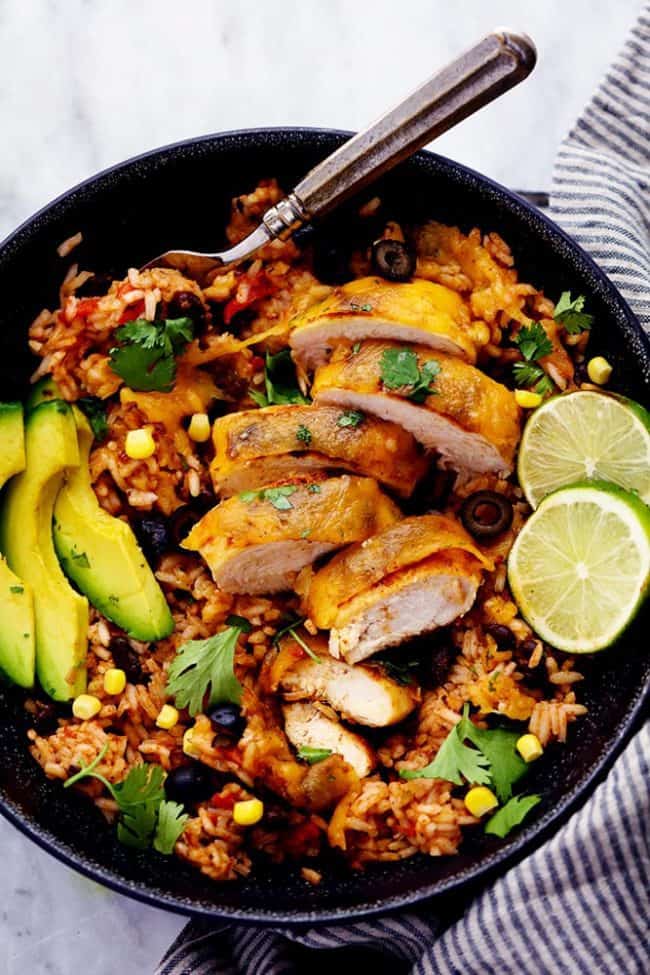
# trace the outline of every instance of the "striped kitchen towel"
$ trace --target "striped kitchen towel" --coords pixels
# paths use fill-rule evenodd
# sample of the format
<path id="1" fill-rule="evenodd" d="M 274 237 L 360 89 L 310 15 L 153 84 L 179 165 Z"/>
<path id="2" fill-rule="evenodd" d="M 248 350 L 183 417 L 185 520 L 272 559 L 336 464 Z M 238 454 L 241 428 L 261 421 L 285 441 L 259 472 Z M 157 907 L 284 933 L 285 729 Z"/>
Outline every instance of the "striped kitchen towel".
<path id="1" fill-rule="evenodd" d="M 399 916 L 295 932 L 200 921 L 191 921 L 160 963 L 156 975 L 312 975 L 333 968 L 342 974 L 366 965 L 373 974 L 510 975 L 646 975 L 650 970 L 650 724 L 645 723 L 590 799 L 551 840 L 476 896 L 460 917 L 451 921 L 424 907 Z M 551 215 L 591 253 L 623 292 L 646 329 L 650 329 L 650 2 L 646 5 L 622 52 L 560 150 L 554 170 Z"/>

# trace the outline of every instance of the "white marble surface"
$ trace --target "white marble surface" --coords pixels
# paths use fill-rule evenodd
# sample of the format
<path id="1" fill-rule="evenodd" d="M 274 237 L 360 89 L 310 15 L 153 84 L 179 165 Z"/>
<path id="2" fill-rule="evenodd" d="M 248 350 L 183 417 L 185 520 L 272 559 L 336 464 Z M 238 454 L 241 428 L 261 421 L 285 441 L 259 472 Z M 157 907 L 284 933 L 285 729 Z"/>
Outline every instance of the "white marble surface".
<path id="1" fill-rule="evenodd" d="M 400 5 L 391 0 L 282 0 L 275 4 L 245 0 L 0 0 L 0 238 L 56 194 L 100 169 L 145 149 L 191 136 L 235 127 L 292 124 L 357 128 L 368 122 L 452 55 L 497 24 L 525 30 L 538 42 L 540 62 L 531 80 L 440 140 L 436 148 L 510 185 L 533 188 L 548 187 L 555 149 L 616 51 L 641 0 L 454 0 L 412 0 Z M 104 890 L 57 863 L 26 840 L 7 823 L 0 820 L 4 894 L 0 911 L 0 971 L 9 975 L 71 975 L 81 970 L 86 975 L 146 975 L 180 928 L 182 919 L 129 901 Z"/>

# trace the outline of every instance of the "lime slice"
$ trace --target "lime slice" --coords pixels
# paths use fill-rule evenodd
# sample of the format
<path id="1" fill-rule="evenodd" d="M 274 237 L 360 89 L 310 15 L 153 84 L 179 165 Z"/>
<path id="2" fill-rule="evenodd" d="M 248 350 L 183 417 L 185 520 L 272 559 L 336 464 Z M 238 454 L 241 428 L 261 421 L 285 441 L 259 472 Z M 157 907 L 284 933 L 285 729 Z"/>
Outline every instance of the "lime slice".
<path id="1" fill-rule="evenodd" d="M 535 508 L 546 495 L 566 485 L 584 479 L 609 481 L 629 491 L 636 491 L 644 502 L 650 503 L 650 413 L 634 401 L 609 394 L 587 391 L 580 391 L 551 398 L 531 415 L 525 428 L 519 450 L 518 471 L 519 482 L 531 506 Z"/>
<path id="2" fill-rule="evenodd" d="M 634 617 L 645 596 L 650 576 L 650 510 L 634 495 L 610 484 L 583 482 L 562 489 L 547 497 L 523 527 L 514 544 L 508 560 L 508 580 L 514 598 L 523 616 L 541 638 L 555 648 L 574 653 L 594 652 L 611 645 Z"/>

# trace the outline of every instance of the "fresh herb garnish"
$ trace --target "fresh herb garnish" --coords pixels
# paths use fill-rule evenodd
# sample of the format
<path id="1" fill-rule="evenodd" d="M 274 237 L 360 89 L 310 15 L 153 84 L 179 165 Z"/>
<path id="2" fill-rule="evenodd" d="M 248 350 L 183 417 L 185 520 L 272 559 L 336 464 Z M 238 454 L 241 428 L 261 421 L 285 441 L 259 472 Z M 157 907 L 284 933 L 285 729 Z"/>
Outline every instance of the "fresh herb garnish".
<path id="1" fill-rule="evenodd" d="M 349 306 L 351 311 L 356 311 L 371 312 L 373 307 L 370 303 L 365 303 L 361 304 L 351 301 Z"/>
<path id="2" fill-rule="evenodd" d="M 301 442 L 308 446 L 312 443 L 312 436 L 311 432 L 307 426 L 300 424 L 296 431 L 296 439 Z"/>
<path id="3" fill-rule="evenodd" d="M 302 531 L 300 535 L 301 539 L 306 539 L 310 536 L 311 532 L 311 528 L 307 528 Z"/>
<path id="4" fill-rule="evenodd" d="M 351 349 L 351 353 L 353 356 L 358 354 L 361 348 L 361 343 L 362 342 L 358 341 L 352 345 Z"/>
<path id="5" fill-rule="evenodd" d="M 417 355 L 411 350 L 406 348 L 398 349 L 390 348 L 383 351 L 380 366 L 380 372 L 383 385 L 388 389 L 409 389 L 408 398 L 417 403 L 423 403 L 429 395 L 436 395 L 433 386 L 435 378 L 441 371 L 441 365 L 434 359 L 428 360 L 419 368 Z"/>
<path id="6" fill-rule="evenodd" d="M 206 694 L 208 695 L 207 706 L 227 702 L 240 704 L 243 689 L 234 672 L 234 656 L 239 635 L 247 630 L 239 624 L 228 626 L 225 630 L 206 639 L 188 641 L 179 648 L 168 670 L 167 691 L 178 707 L 187 709 L 193 717 L 202 711 Z"/>
<path id="7" fill-rule="evenodd" d="M 245 503 L 249 503 L 255 500 L 267 501 L 273 505 L 277 510 L 290 510 L 293 506 L 288 498 L 298 489 L 296 485 L 283 485 L 283 486 L 247 491 L 239 494 L 239 498 Z"/>
<path id="8" fill-rule="evenodd" d="M 520 795 L 512 798 L 488 820 L 485 826 L 485 833 L 503 838 L 516 826 L 520 824 L 531 809 L 541 801 L 541 797 L 537 795 L 524 796 Z"/>
<path id="9" fill-rule="evenodd" d="M 120 598 L 116 595 L 112 595 L 112 594 L 108 596 L 108 598 L 109 602 L 113 605 L 118 605 L 120 601 Z"/>
<path id="10" fill-rule="evenodd" d="M 375 662 L 381 664 L 387 675 L 395 680 L 404 686 L 410 686 L 413 682 L 413 671 L 417 670 L 421 662 L 418 658 L 407 660 L 398 660 L 382 656 L 382 654 L 378 654 L 373 658 Z"/>
<path id="11" fill-rule="evenodd" d="M 96 397 L 83 397 L 77 401 L 77 405 L 82 411 L 89 422 L 95 438 L 99 442 L 105 440 L 109 431 L 106 413 L 106 405 L 102 400 Z"/>
<path id="12" fill-rule="evenodd" d="M 24 587 L 19 585 L 15 585 L 10 587 L 10 592 L 13 594 L 23 594 L 24 592 Z"/>
<path id="13" fill-rule="evenodd" d="M 298 387 L 295 369 L 289 349 L 284 349 L 272 356 L 267 351 L 265 362 L 265 393 L 253 389 L 249 389 L 249 395 L 258 406 L 263 407 L 270 405 L 297 404 L 307 404 L 311 401 L 301 393 Z"/>
<path id="14" fill-rule="evenodd" d="M 315 483 L 309 484 L 307 489 L 309 493 L 316 494 L 321 493 L 321 488 L 319 484 Z"/>
<path id="15" fill-rule="evenodd" d="M 516 385 L 520 388 L 528 388 L 533 387 L 534 391 L 542 395 L 553 391 L 554 385 L 541 366 L 537 364 L 536 360 L 550 354 L 552 350 L 552 344 L 540 322 L 535 322 L 527 326 L 522 327 L 514 340 L 525 360 L 513 364 L 513 375 Z"/>
<path id="16" fill-rule="evenodd" d="M 515 746 L 520 733 L 499 728 L 486 730 L 478 728 L 470 721 L 466 704 L 461 719 L 448 735 L 432 762 L 421 770 L 401 770 L 400 775 L 404 778 L 441 778 L 460 786 L 465 778 L 469 784 L 492 784 L 501 802 L 508 800 L 512 793 L 512 786 L 527 772 L 527 766 L 516 752 Z M 466 740 L 476 747 L 472 748 L 465 744 Z"/>
<path id="17" fill-rule="evenodd" d="M 274 645 L 278 645 L 283 636 L 290 635 L 307 654 L 311 659 L 320 664 L 322 660 L 299 635 L 296 631 L 305 621 L 305 617 L 295 617 L 288 622 L 284 627 L 277 631 L 272 641 Z"/>
<path id="18" fill-rule="evenodd" d="M 585 297 L 581 295 L 572 300 L 570 290 L 562 293 L 555 307 L 554 319 L 563 325 L 569 334 L 578 334 L 583 331 L 587 331 L 591 329 L 594 319 L 593 315 L 584 312 Z"/>
<path id="19" fill-rule="evenodd" d="M 95 778 L 101 782 L 117 804 L 120 814 L 117 827 L 117 835 L 120 842 L 135 849 L 145 849 L 152 845 L 158 852 L 170 854 L 189 817 L 182 813 L 182 807 L 166 800 L 163 785 L 165 774 L 161 766 L 143 763 L 132 768 L 124 780 L 116 784 L 110 782 L 96 770 L 108 751 L 108 742 L 88 766 L 82 765 L 80 771 L 65 781 L 64 789 L 86 778 Z"/>
<path id="20" fill-rule="evenodd" d="M 337 421 L 337 425 L 343 428 L 349 427 L 356 428 L 362 423 L 366 416 L 362 412 L 355 410 L 347 410 L 340 415 Z"/>
<path id="21" fill-rule="evenodd" d="M 297 752 L 298 757 L 311 765 L 321 762 L 332 754 L 332 750 L 327 748 L 320 748 L 308 746 L 301 746 Z"/>
<path id="22" fill-rule="evenodd" d="M 109 365 L 127 384 L 130 388 L 141 391 L 154 391 L 169 392 L 173 388 L 176 376 L 176 358 L 194 337 L 194 325 L 189 317 L 151 322 L 144 319 L 138 319 L 116 329 L 115 336 L 119 344 L 111 349 Z"/>
<path id="23" fill-rule="evenodd" d="M 244 633 L 250 633 L 253 627 L 249 620 L 242 616 L 234 614 L 232 614 L 227 617 L 225 622 L 226 626 L 231 626 L 239 628 Z"/>
<path id="24" fill-rule="evenodd" d="M 548 337 L 542 325 L 538 322 L 534 322 L 529 325 L 522 327 L 514 339 L 514 342 L 517 346 L 523 357 L 528 362 L 535 361 L 551 353 L 553 349 L 551 341 Z"/>

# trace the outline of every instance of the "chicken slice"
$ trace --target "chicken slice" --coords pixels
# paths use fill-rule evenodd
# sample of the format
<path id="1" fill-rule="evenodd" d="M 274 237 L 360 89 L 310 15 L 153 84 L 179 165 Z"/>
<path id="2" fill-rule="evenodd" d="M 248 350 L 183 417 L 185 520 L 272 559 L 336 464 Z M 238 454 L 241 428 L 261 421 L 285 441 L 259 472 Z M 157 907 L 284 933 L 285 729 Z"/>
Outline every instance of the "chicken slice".
<path id="1" fill-rule="evenodd" d="M 296 702 L 283 706 L 286 736 L 296 749 L 305 748 L 327 749 L 334 754 L 339 755 L 348 763 L 360 778 L 367 776 L 376 765 L 376 757 L 371 747 L 363 738 L 336 721 L 322 713 L 315 705 L 309 702 Z"/>
<path id="2" fill-rule="evenodd" d="M 515 451 L 520 438 L 520 410 L 511 391 L 476 368 L 455 357 L 442 353 L 434 355 L 415 346 L 402 346 L 394 342 L 367 341 L 357 351 L 346 345 L 337 347 L 329 364 L 317 369 L 312 388 L 312 395 L 317 405 L 325 404 L 359 410 L 400 424 L 427 448 L 437 450 L 443 465 L 462 472 L 507 474 L 512 470 Z M 405 351 L 416 356 L 419 370 L 428 361 L 435 360 L 441 369 L 432 381 L 432 392 L 420 405 L 408 399 L 413 387 L 387 388 L 384 382 L 386 371 L 384 353 L 390 350 Z"/>
<path id="3" fill-rule="evenodd" d="M 318 572 L 311 573 L 307 570 L 297 583 L 297 588 L 303 598 L 304 611 L 319 629 L 328 629 L 335 625 L 341 608 L 355 596 L 369 589 L 387 577 L 445 551 L 458 550 L 468 552 L 477 564 L 491 570 L 494 564 L 478 547 L 457 519 L 449 515 L 434 513 L 405 518 L 363 542 L 352 545 L 337 554 Z"/>
<path id="4" fill-rule="evenodd" d="M 334 289 L 326 299 L 295 318 L 289 340 L 295 362 L 304 371 L 310 371 L 325 363 L 335 345 L 344 338 L 352 342 L 372 338 L 417 343 L 474 362 L 476 358 L 476 347 L 469 332 L 470 316 L 467 304 L 458 293 L 442 285 L 423 280 L 415 280 L 409 283 L 392 283 L 378 277 L 367 277 L 352 281 Z"/>
<path id="5" fill-rule="evenodd" d="M 398 520 L 401 515 L 396 505 L 384 495 L 373 479 L 344 475 L 340 477 L 312 481 L 300 480 L 245 493 L 226 500 L 209 511 L 194 527 L 181 546 L 187 550 L 199 552 L 207 563 L 218 586 L 227 592 L 258 594 L 284 591 L 291 588 L 299 571 L 322 555 L 355 541 L 361 541 Z"/>
<path id="6" fill-rule="evenodd" d="M 374 478 L 404 496 L 409 496 L 429 465 L 415 439 L 401 427 L 378 418 L 327 406 L 282 405 L 224 415 L 213 426 L 215 457 L 210 467 L 215 491 L 224 497 L 323 468 L 347 469 Z"/>
<path id="7" fill-rule="evenodd" d="M 326 639 L 322 636 L 308 638 L 309 645 L 319 660 L 306 657 L 302 649 L 290 635 L 283 639 L 278 654 L 270 669 L 270 690 L 277 690 L 278 683 L 288 700 L 307 699 L 325 701 L 347 721 L 372 727 L 385 727 L 402 721 L 414 708 L 419 698 L 418 690 L 413 686 L 405 686 L 387 677 L 381 668 L 370 666 L 353 666 L 329 656 Z"/>
<path id="8" fill-rule="evenodd" d="M 398 645 L 410 638 L 449 624 L 469 610 L 474 602 L 481 577 L 481 564 L 469 553 L 459 550 L 449 550 L 389 576 L 371 588 L 360 593 L 342 606 L 330 633 L 329 649 L 332 656 L 341 656 L 349 663 L 356 663 L 371 656 L 384 648 Z"/>

